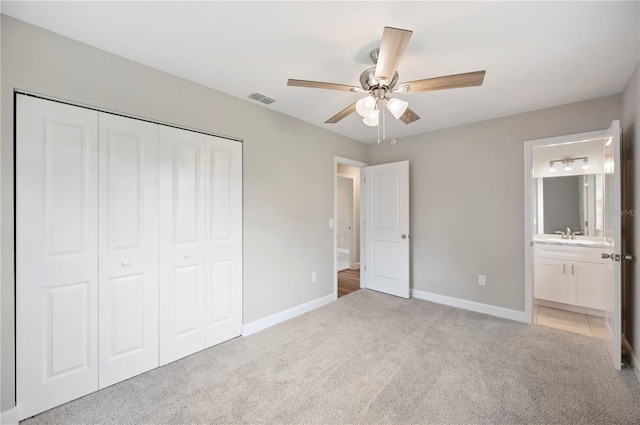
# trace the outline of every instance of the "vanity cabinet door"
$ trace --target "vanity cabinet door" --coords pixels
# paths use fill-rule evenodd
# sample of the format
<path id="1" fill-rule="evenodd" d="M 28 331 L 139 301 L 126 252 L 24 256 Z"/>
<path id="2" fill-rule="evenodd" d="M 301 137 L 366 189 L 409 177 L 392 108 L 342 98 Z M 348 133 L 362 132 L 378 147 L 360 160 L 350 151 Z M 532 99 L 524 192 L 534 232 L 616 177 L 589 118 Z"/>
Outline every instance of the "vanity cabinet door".
<path id="1" fill-rule="evenodd" d="M 568 296 L 568 290 L 567 267 L 566 262 L 562 260 L 546 258 L 538 258 L 535 264 L 535 298 L 551 301 L 566 303 Z"/>
<path id="2" fill-rule="evenodd" d="M 569 303 L 574 305 L 601 310 L 605 309 L 605 281 L 604 277 L 605 269 L 605 265 L 596 263 L 584 262 L 570 262 L 568 265 L 570 274 L 569 283 Z"/>

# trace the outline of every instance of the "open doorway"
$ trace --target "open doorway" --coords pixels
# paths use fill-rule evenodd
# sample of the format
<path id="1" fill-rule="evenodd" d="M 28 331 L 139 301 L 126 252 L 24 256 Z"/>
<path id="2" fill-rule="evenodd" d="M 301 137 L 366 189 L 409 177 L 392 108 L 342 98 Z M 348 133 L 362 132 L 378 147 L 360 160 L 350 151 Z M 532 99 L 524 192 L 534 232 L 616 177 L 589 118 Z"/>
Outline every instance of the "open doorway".
<path id="1" fill-rule="evenodd" d="M 620 145 L 619 123 L 615 120 L 608 130 L 556 137 L 525 142 L 525 308 L 533 323 L 604 339 L 609 350 L 614 368 L 620 369 L 621 349 L 621 289 L 620 260 L 627 257 L 621 254 L 620 197 Z"/>
<path id="2" fill-rule="evenodd" d="M 347 159 L 336 157 L 335 161 L 334 226 L 335 290 L 336 298 L 349 294 L 361 288 L 360 271 L 361 236 L 361 168 L 367 164 Z"/>
<path id="3" fill-rule="evenodd" d="M 603 183 L 604 174 L 605 140 L 601 138 L 590 140 L 580 140 L 532 147 L 533 242 L 534 300 L 533 323 L 605 339 L 605 277 L 606 261 L 600 257 L 600 251 L 605 248 L 604 228 Z"/>

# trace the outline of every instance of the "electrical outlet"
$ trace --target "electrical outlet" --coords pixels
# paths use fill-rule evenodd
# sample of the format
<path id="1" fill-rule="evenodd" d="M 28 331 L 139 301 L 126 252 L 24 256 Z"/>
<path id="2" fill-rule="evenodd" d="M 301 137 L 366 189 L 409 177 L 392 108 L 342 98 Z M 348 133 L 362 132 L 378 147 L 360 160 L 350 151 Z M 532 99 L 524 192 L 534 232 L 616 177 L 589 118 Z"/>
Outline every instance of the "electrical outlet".
<path id="1" fill-rule="evenodd" d="M 486 276 L 484 275 L 479 275 L 478 278 L 478 284 L 482 286 L 486 286 Z"/>
<path id="2" fill-rule="evenodd" d="M 317 281 L 317 272 L 312 272 L 311 275 L 311 282 L 314 283 Z"/>

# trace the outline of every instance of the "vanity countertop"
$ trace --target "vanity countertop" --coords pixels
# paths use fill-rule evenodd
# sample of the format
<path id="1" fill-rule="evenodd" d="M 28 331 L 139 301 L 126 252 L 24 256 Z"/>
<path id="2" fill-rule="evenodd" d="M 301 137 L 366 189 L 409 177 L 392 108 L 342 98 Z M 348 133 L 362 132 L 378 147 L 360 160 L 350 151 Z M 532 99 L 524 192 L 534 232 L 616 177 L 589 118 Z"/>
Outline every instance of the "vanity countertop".
<path id="1" fill-rule="evenodd" d="M 595 248 L 606 248 L 610 245 L 603 240 L 585 239 L 563 239 L 559 237 L 540 237 L 536 236 L 533 240 L 533 244 L 559 245 L 570 246 L 575 246 Z"/>

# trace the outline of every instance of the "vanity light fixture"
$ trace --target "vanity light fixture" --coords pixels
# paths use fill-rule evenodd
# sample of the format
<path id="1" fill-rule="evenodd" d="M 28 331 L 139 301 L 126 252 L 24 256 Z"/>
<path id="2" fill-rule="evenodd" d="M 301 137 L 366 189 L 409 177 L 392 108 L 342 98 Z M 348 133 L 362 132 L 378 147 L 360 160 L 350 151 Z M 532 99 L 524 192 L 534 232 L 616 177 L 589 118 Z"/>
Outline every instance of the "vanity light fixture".
<path id="1" fill-rule="evenodd" d="M 582 170 L 583 168 L 585 170 L 589 168 L 589 162 L 588 157 L 575 157 L 571 158 L 567 158 L 554 160 L 549 161 L 549 172 L 556 172 L 555 163 L 561 163 L 563 167 L 564 171 L 570 172 L 573 168 L 574 161 L 583 160 Z"/>

